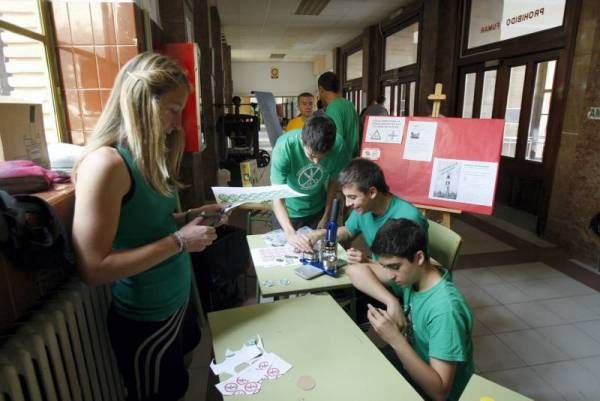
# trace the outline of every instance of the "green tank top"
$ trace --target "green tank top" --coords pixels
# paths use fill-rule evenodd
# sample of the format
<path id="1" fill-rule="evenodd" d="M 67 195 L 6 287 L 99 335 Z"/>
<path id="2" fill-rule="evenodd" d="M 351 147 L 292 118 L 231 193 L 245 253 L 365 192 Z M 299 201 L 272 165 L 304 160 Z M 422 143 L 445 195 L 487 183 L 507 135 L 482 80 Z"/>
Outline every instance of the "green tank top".
<path id="1" fill-rule="evenodd" d="M 120 315 L 134 320 L 149 321 L 160 321 L 169 317 L 185 304 L 189 296 L 191 283 L 191 261 L 188 253 L 180 253 L 139 274 L 118 280 L 112 286 L 113 304 Z M 118 145 L 117 149 L 127 166 L 131 179 L 131 189 L 122 201 L 117 232 L 112 246 L 115 250 L 136 248 L 159 240 L 176 231 L 178 227 L 173 216 L 176 209 L 176 197 L 162 195 L 153 190 L 147 183 L 141 174 L 129 151 Z"/>

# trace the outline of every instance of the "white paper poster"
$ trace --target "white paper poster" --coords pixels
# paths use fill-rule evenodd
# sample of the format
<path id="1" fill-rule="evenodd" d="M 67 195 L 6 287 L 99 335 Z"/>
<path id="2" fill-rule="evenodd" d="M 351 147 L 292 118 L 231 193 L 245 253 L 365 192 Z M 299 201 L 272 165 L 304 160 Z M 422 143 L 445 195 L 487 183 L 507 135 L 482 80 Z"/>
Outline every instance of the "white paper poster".
<path id="1" fill-rule="evenodd" d="M 498 168 L 498 163 L 434 158 L 431 181 L 429 192 L 429 198 L 457 202 L 487 206 L 492 206 L 495 185 Z"/>
<path id="2" fill-rule="evenodd" d="M 427 121 L 410 121 L 408 125 L 403 159 L 410 160 L 431 162 L 435 142 L 437 127 L 437 122 Z"/>
<path id="3" fill-rule="evenodd" d="M 379 116 L 369 116 L 368 121 L 365 138 L 365 142 L 390 143 L 401 144 L 405 122 L 405 117 L 391 117 L 387 116 L 383 117 Z"/>

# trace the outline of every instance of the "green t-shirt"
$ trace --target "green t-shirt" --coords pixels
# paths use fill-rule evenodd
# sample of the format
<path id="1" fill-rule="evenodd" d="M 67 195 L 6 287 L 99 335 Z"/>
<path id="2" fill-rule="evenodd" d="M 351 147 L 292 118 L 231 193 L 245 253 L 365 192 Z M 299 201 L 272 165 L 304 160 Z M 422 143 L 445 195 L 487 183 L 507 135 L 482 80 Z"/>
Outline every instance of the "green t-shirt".
<path id="1" fill-rule="evenodd" d="M 323 159 L 317 164 L 312 163 L 305 155 L 301 135 L 302 131 L 298 129 L 290 131 L 278 139 L 272 153 L 271 170 L 271 184 L 286 184 L 296 191 L 307 195 L 302 197 L 288 198 L 285 201 L 289 216 L 293 218 L 307 217 L 315 214 L 325 208 L 327 187 L 330 180 L 334 179 L 350 160 L 341 136 L 337 135 L 333 147 Z"/>
<path id="2" fill-rule="evenodd" d="M 134 320 L 145 321 L 161 321 L 169 317 L 185 304 L 189 296 L 191 285 L 191 261 L 188 253 L 180 253 L 167 259 L 146 271 L 116 281 L 112 286 L 113 304 L 120 315 Z M 112 245 L 113 249 L 133 249 L 156 241 L 178 230 L 173 214 L 176 208 L 176 197 L 162 195 L 153 190 L 145 181 L 132 158 L 130 152 L 123 147 L 117 148 L 126 163 L 132 178 L 132 194 L 122 205 L 116 234 Z"/>
<path id="3" fill-rule="evenodd" d="M 345 227 L 351 236 L 356 236 L 362 233 L 364 239 L 367 245 L 371 247 L 377 233 L 382 226 L 390 219 L 404 218 L 415 222 L 421 226 L 427 234 L 428 228 L 428 223 L 426 218 L 421 214 L 417 208 L 410 203 L 399 198 L 393 194 L 387 210 L 382 215 L 376 216 L 371 212 L 360 214 L 353 210 L 345 223 Z M 375 259 L 377 255 L 373 255 Z"/>
<path id="4" fill-rule="evenodd" d="M 401 288 L 393 282 L 391 287 L 396 296 L 402 295 L 406 316 L 409 324 L 407 337 L 412 347 L 426 364 L 433 358 L 450 362 L 456 362 L 456 371 L 453 385 L 448 397 L 449 401 L 457 401 L 474 372 L 472 336 L 472 314 L 462 295 L 451 280 L 449 272 L 442 268 L 443 278 L 431 288 L 424 291 L 416 291 L 411 288 Z"/>
<path id="5" fill-rule="evenodd" d="M 354 106 L 350 101 L 342 97 L 336 97 L 326 108 L 326 114 L 333 119 L 336 125 L 337 132 L 344 140 L 347 150 L 349 150 L 351 157 L 355 157 L 358 155 L 359 143 L 359 118 Z"/>

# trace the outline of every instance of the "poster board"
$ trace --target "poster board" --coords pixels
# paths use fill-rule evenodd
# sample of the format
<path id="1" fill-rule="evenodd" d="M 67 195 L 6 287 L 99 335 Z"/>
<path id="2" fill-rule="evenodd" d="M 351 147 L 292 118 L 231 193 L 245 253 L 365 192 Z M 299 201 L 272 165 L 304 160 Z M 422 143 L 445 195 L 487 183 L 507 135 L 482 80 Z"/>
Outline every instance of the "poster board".
<path id="1" fill-rule="evenodd" d="M 504 119 L 474 119 L 417 117 L 369 116 L 365 122 L 361 147 L 361 156 L 374 161 L 382 168 L 391 192 L 411 203 L 490 215 L 493 210 L 503 135 Z"/>

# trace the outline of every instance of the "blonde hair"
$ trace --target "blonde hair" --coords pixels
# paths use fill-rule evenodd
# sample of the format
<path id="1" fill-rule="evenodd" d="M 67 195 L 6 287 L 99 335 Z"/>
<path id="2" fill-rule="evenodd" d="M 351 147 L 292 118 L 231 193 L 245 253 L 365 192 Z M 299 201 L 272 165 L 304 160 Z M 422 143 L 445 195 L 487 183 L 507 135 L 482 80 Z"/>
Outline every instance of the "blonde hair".
<path id="1" fill-rule="evenodd" d="M 86 145 L 86 152 L 80 160 L 84 159 L 86 155 L 103 146 L 121 145 L 129 149 L 133 159 L 146 182 L 156 191 L 163 195 L 171 195 L 174 190 L 183 186 L 177 179 L 177 174 L 183 153 L 184 137 L 180 129 L 167 135 L 160 114 L 159 102 L 160 96 L 172 90 L 183 87 L 189 91 L 191 88 L 184 72 L 174 59 L 156 53 L 146 52 L 138 55 L 125 64 L 119 72 L 109 98 L 92 135 Z"/>

